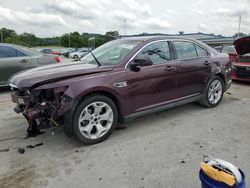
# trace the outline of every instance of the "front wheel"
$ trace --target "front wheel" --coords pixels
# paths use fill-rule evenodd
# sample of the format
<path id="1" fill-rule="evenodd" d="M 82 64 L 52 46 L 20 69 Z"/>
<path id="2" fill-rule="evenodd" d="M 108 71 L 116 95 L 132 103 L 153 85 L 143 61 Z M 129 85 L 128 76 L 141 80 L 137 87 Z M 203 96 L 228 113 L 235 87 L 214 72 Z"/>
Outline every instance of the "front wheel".
<path id="1" fill-rule="evenodd" d="M 106 139 L 112 132 L 116 128 L 118 121 L 118 113 L 117 108 L 114 102 L 109 98 L 105 96 L 101 95 L 92 95 L 87 97 L 80 103 L 76 109 L 74 116 L 73 123 L 73 130 L 74 134 L 78 140 L 86 144 L 94 144 L 102 141 Z"/>
<path id="2" fill-rule="evenodd" d="M 223 97 L 224 85 L 224 84 L 223 80 L 219 77 L 215 76 L 217 77 L 212 78 L 207 84 L 206 88 L 204 90 L 201 100 L 198 102 L 202 105 L 208 107 L 216 107 L 221 101 Z"/>

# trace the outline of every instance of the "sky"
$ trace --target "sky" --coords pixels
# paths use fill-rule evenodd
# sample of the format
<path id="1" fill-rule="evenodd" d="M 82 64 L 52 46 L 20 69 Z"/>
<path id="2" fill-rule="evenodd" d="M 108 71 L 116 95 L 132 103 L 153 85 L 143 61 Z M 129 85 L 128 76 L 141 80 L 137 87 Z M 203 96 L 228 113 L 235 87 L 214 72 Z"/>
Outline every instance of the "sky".
<path id="1" fill-rule="evenodd" d="M 77 31 L 81 33 L 86 32 L 103 34 L 109 31 L 117 30 L 121 34 L 137 34 L 145 32 L 150 33 L 176 34 L 180 31 L 184 31 L 184 33 L 191 33 L 198 32 L 220 34 L 227 36 L 231 36 L 238 32 L 239 17 L 241 16 L 241 32 L 250 33 L 250 0 L 195 0 L 191 1 L 183 0 L 122 0 L 118 1 L 112 0 L 0 0 L 0 28 L 4 27 L 15 30 L 19 33 L 27 32 L 32 33 L 40 37 L 45 37 L 58 36 L 70 32 Z"/>

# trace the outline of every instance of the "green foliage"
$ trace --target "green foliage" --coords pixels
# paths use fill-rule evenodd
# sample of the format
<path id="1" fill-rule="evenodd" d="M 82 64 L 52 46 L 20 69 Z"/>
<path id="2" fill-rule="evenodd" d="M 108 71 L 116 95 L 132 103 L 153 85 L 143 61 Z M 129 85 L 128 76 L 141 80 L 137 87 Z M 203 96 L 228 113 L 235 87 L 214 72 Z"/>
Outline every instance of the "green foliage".
<path id="1" fill-rule="evenodd" d="M 244 37 L 249 36 L 245 33 L 240 32 L 239 35 L 239 37 Z M 236 39 L 238 37 L 238 33 L 237 32 L 234 36 Z"/>
<path id="2" fill-rule="evenodd" d="M 120 34 L 116 31 L 107 31 L 105 35 L 90 33 L 84 33 L 80 34 L 79 32 L 75 32 L 67 33 L 59 37 L 53 37 L 39 38 L 34 35 L 35 34 L 25 32 L 19 35 L 13 30 L 4 28 L 1 28 L 0 31 L 2 33 L 3 37 L 5 43 L 10 43 L 17 44 L 30 47 L 43 46 L 56 46 L 73 47 L 77 48 L 82 47 L 97 47 L 103 44 L 108 41 L 115 39 Z M 89 40 L 90 38 L 95 39 L 93 40 Z"/>
<path id="3" fill-rule="evenodd" d="M 18 36 L 19 40 L 25 42 L 23 43 L 27 44 L 27 46 L 31 47 L 36 46 L 40 45 L 39 44 L 38 38 L 33 34 L 28 33 L 24 33 Z"/>
<path id="4" fill-rule="evenodd" d="M 19 36 L 14 36 L 10 37 L 4 38 L 4 42 L 7 43 L 17 44 L 30 47 L 30 45 L 25 42 L 21 40 Z"/>
<path id="5" fill-rule="evenodd" d="M 105 35 L 110 36 L 114 36 L 115 37 L 119 36 L 119 32 L 117 31 L 108 31 L 108 33 L 107 31 Z"/>
<path id="6" fill-rule="evenodd" d="M 13 30 L 5 28 L 1 28 L 0 31 L 0 32 L 3 36 L 3 38 L 4 40 L 9 37 L 13 37 L 17 36 L 16 32 Z"/>

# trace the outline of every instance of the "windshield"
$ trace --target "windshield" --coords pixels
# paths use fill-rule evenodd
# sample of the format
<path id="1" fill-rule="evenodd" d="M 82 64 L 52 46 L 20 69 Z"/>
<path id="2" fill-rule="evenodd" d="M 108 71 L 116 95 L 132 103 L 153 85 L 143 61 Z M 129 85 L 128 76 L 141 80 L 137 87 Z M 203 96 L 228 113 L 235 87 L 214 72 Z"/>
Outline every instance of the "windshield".
<path id="1" fill-rule="evenodd" d="M 102 66 L 108 65 L 112 65 L 119 64 L 124 57 L 130 52 L 139 44 L 140 44 L 140 41 L 130 40 L 114 40 L 103 45 L 92 51 L 97 60 L 99 61 Z M 95 59 L 91 53 L 89 53 L 83 57 L 80 61 L 90 64 L 97 64 L 96 60 Z"/>

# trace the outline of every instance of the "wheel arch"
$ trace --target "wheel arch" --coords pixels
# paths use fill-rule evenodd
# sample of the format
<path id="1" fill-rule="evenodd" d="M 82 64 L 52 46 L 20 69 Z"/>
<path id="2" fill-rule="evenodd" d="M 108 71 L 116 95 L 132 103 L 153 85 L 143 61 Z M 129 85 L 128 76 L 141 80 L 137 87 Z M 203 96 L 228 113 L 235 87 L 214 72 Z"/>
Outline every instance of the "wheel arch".
<path id="1" fill-rule="evenodd" d="M 78 100 L 78 104 L 87 97 L 91 95 L 103 95 L 111 99 L 115 104 L 117 108 L 118 112 L 118 120 L 119 122 L 123 122 L 124 121 L 123 110 L 121 107 L 121 103 L 119 99 L 112 93 L 108 91 L 104 90 L 96 90 L 94 91 L 88 92 L 83 95 L 79 96 Z"/>

